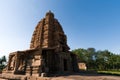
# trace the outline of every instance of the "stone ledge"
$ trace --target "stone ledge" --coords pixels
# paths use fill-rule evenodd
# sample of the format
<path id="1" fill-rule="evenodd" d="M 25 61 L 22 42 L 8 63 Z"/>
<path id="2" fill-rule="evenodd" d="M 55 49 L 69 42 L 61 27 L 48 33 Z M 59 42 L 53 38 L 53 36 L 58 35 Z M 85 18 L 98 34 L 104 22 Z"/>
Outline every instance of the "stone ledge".
<path id="1" fill-rule="evenodd" d="M 39 77 L 31 76 L 19 75 L 7 74 L 0 74 L 0 80 L 50 80 L 50 78 L 44 77 Z"/>
<path id="2" fill-rule="evenodd" d="M 0 74 L 0 78 L 4 79 L 8 79 L 21 80 L 25 80 L 26 76 L 20 75 L 7 74 Z"/>

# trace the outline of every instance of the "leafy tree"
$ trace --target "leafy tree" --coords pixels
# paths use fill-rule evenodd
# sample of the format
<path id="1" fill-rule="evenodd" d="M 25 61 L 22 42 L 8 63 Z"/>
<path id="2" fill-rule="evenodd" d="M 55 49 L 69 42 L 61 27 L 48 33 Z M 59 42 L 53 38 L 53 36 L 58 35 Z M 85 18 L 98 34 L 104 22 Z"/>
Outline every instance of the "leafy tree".
<path id="1" fill-rule="evenodd" d="M 97 51 L 93 48 L 84 49 L 78 48 L 80 49 L 76 49 L 72 51 L 73 53 L 77 54 L 79 61 L 80 62 L 85 62 L 87 66 L 88 70 L 89 69 L 104 70 L 115 69 L 119 70 L 120 68 L 120 55 L 114 54 L 111 52 L 107 50 L 102 51 L 98 50 L 100 51 Z"/>
<path id="2" fill-rule="evenodd" d="M 78 48 L 80 49 L 76 49 L 71 52 L 75 53 L 77 55 L 79 62 L 86 62 L 87 61 L 87 57 L 84 55 L 88 52 L 84 49 Z"/>
<path id="3" fill-rule="evenodd" d="M 4 56 L 0 58 L 0 69 L 1 71 L 4 67 L 5 69 L 6 63 L 6 57 Z"/>

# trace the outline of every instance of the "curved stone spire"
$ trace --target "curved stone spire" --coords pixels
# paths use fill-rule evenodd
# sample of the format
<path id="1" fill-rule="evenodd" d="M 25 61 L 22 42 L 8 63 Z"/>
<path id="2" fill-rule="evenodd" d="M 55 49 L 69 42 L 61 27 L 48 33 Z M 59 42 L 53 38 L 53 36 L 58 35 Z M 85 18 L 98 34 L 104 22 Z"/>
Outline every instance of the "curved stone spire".
<path id="1" fill-rule="evenodd" d="M 57 20 L 57 19 L 54 18 L 54 14 L 50 11 L 48 13 L 47 11 L 45 18 L 44 18 L 39 22 L 34 31 L 31 42 L 30 47 L 31 48 L 50 48 L 50 49 L 52 48 L 56 50 L 57 51 L 68 51 L 69 49 L 68 45 L 67 44 L 67 39 L 66 35 L 65 35 L 63 30 L 61 26 Z"/>

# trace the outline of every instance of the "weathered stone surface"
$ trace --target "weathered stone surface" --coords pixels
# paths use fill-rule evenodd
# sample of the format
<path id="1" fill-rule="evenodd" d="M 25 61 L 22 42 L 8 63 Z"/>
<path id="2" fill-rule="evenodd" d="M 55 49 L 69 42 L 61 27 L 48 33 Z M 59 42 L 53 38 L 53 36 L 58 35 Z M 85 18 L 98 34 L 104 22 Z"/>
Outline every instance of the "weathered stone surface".
<path id="1" fill-rule="evenodd" d="M 67 44 L 67 40 L 66 35 L 65 35 L 63 30 L 61 26 L 57 20 L 57 19 L 54 18 L 54 14 L 50 12 L 48 12 L 47 14 L 46 12 L 46 17 L 41 20 L 36 27 L 32 37 L 30 48 L 54 48 L 56 52 L 63 52 L 61 51 L 65 52 L 69 50 L 69 48 Z"/>
<path id="2" fill-rule="evenodd" d="M 15 74 L 19 75 L 39 77 L 40 76 L 48 76 L 51 74 L 65 73 L 76 71 L 78 70 L 77 59 L 76 60 L 76 55 L 70 52 L 67 43 L 67 38 L 59 22 L 54 18 L 54 14 L 53 13 L 49 11 L 46 15 L 38 24 L 35 29 L 33 33 L 32 39 L 31 40 L 30 49 L 23 51 L 19 51 L 11 53 L 10 52 L 9 59 L 7 67 L 3 70 L 3 75 L 4 73 L 9 74 L 11 74 L 15 76 L 16 78 Z M 28 79 L 26 80 L 30 80 L 32 79 Z"/>

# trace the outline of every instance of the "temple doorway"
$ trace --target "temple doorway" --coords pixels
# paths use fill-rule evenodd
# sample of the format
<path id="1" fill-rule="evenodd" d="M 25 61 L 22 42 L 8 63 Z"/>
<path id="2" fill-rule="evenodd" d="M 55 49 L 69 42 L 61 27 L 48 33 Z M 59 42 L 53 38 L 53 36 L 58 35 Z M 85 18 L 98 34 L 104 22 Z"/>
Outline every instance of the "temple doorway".
<path id="1" fill-rule="evenodd" d="M 64 66 L 64 71 L 67 71 L 68 70 L 67 63 L 67 59 L 65 59 L 63 60 Z"/>

